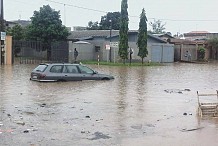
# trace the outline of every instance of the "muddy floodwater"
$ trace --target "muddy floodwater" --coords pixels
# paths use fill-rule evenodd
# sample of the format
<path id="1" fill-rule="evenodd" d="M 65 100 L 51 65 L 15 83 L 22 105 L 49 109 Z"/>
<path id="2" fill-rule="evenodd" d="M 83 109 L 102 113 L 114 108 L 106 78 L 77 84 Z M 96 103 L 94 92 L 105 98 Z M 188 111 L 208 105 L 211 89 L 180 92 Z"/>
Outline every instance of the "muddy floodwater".
<path id="1" fill-rule="evenodd" d="M 218 145 L 218 119 L 214 118 L 199 118 L 197 114 L 197 108 L 198 104 L 196 92 L 207 93 L 215 93 L 218 88 L 218 61 L 205 64 L 174 63 L 162 66 L 138 67 L 116 67 L 91 65 L 87 65 L 99 72 L 114 75 L 116 79 L 109 81 L 92 81 L 70 82 L 44 83 L 29 81 L 30 73 L 36 65 L 26 65 L 0 66 L 0 145 L 3 146 L 103 146 L 214 146 Z"/>

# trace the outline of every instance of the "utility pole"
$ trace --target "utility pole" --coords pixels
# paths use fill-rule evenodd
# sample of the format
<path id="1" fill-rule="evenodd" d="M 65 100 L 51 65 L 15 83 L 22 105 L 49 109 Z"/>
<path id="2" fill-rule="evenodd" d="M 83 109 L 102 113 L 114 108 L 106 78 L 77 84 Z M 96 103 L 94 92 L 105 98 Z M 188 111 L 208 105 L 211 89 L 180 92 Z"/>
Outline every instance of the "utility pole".
<path id="1" fill-rule="evenodd" d="M 109 57 L 110 62 L 112 62 L 112 56 L 111 58 L 112 54 L 111 45 L 111 41 L 112 27 L 112 20 L 109 20 L 110 24 L 110 44 Z"/>
<path id="2" fill-rule="evenodd" d="M 0 0 L 0 10 L 1 8 L 0 15 L 0 19 L 1 23 L 0 21 L 1 27 L 1 32 L 5 31 L 4 30 L 4 17 L 3 4 L 3 0 Z"/>
<path id="3" fill-rule="evenodd" d="M 0 32 L 4 32 L 4 15 L 3 11 L 4 13 L 3 8 L 3 0 L 0 0 L 0 10 L 1 8 L 0 13 L 0 26 L 1 24 L 0 28 Z M 4 47 L 4 40 L 1 40 L 1 44 L 0 55 L 0 61 L 2 65 L 4 62 L 4 52 L 2 51 L 4 51 L 2 47 L 3 45 Z"/>

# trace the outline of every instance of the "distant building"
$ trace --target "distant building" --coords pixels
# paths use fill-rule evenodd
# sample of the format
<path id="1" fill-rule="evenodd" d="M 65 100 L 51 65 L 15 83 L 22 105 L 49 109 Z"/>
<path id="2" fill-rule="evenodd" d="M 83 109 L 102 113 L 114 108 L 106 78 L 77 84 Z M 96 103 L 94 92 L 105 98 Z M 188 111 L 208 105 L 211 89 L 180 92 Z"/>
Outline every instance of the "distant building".
<path id="1" fill-rule="evenodd" d="M 11 28 L 18 24 L 22 26 L 23 27 L 25 27 L 29 25 L 30 23 L 31 25 L 31 21 L 29 20 L 16 20 L 12 21 L 7 21 L 5 22 L 6 28 Z"/>
<path id="2" fill-rule="evenodd" d="M 193 41 L 198 40 L 206 40 L 207 39 L 207 35 L 210 34 L 208 31 L 192 31 L 188 33 L 184 33 L 184 38 L 187 40 Z"/>
<path id="3" fill-rule="evenodd" d="M 87 30 L 87 27 L 79 26 L 74 26 L 73 29 L 73 31 L 78 31 Z"/>
<path id="4" fill-rule="evenodd" d="M 69 59 L 71 63 L 73 56 L 72 54 L 75 47 L 77 49 L 79 53 L 78 59 L 81 60 L 95 60 L 99 59 L 102 61 L 107 61 L 109 60 L 110 48 L 111 50 L 111 60 L 114 62 L 121 61 L 119 56 L 118 54 L 119 46 L 118 48 L 119 40 L 119 30 L 112 30 L 110 36 L 110 30 L 85 30 L 81 31 L 72 31 L 70 36 L 68 38 L 70 47 L 69 54 Z M 158 37 L 151 34 L 148 34 L 147 45 L 148 52 L 148 56 L 144 58 L 144 61 L 159 62 L 174 62 L 174 45 L 170 44 Z M 133 51 L 132 57 L 133 61 L 141 61 L 141 59 L 138 55 L 139 50 L 137 45 L 138 31 L 132 30 L 131 29 L 128 33 L 128 41 L 129 49 L 131 48 Z"/>
<path id="5" fill-rule="evenodd" d="M 165 41 L 169 42 L 169 40 L 175 38 L 170 34 L 172 33 L 164 33 L 162 34 L 151 34 L 153 35 L 160 38 L 161 39 Z"/>

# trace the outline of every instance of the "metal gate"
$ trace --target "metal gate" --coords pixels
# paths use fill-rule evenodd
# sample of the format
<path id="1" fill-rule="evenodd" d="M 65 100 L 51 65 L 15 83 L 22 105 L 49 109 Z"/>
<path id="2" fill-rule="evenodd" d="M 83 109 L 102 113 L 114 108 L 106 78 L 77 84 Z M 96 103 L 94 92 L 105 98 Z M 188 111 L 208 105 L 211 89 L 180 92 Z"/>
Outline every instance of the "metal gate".
<path id="1" fill-rule="evenodd" d="M 61 62 L 65 63 L 69 62 L 68 59 L 69 61 L 68 57 L 69 59 L 69 46 L 68 42 L 55 42 L 51 44 L 51 61 L 54 62 Z"/>
<path id="2" fill-rule="evenodd" d="M 154 62 L 167 63 L 174 62 L 174 46 L 172 45 L 165 44 L 163 45 L 152 45 L 151 48 L 151 61 Z"/>
<path id="3" fill-rule="evenodd" d="M 37 41 L 19 41 L 13 40 L 12 48 L 13 50 L 13 62 L 18 62 L 21 64 L 36 64 L 44 62 L 68 62 L 68 55 L 69 51 L 68 50 L 69 46 L 67 42 L 53 42 L 50 47 L 47 45 L 41 42 Z"/>

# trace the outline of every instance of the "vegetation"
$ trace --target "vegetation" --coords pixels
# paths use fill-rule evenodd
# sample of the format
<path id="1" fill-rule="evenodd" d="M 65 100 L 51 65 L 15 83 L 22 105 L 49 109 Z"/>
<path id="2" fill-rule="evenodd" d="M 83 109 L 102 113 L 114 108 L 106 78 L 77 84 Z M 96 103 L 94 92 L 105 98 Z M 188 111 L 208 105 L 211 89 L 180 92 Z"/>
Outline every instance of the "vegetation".
<path id="1" fill-rule="evenodd" d="M 119 52 L 118 52 L 121 59 L 123 59 L 123 63 L 125 63 L 125 61 L 128 57 L 128 22 L 129 24 L 128 11 L 127 12 L 128 7 L 127 0 L 122 0 L 121 5 L 121 18 L 120 23 L 119 40 Z"/>
<path id="2" fill-rule="evenodd" d="M 15 40 L 25 40 L 26 32 L 26 28 L 21 26 L 22 25 L 17 24 L 11 28 L 8 28 L 6 31 L 7 35 L 13 36 L 12 37 L 12 39 Z M 20 47 L 15 45 L 16 46 L 12 46 L 16 49 L 14 49 L 14 53 L 15 57 L 17 57 L 21 50 L 21 49 Z"/>
<path id="3" fill-rule="evenodd" d="M 98 61 L 82 61 L 81 63 L 86 64 L 88 64 L 99 65 L 97 64 L 101 65 L 114 66 L 130 66 L 129 64 L 124 64 L 120 62 L 113 63 L 104 61 L 96 62 Z M 159 66 L 160 66 L 164 64 L 157 63 L 147 62 L 143 64 L 142 64 L 138 62 L 133 62 L 135 63 L 131 63 L 131 66 Z"/>
<path id="4" fill-rule="evenodd" d="M 25 36 L 26 28 L 24 28 L 20 25 L 18 24 L 12 27 L 13 28 L 8 28 L 6 31 L 6 33 L 12 36 L 13 36 L 13 40 L 24 40 L 25 38 Z"/>
<path id="5" fill-rule="evenodd" d="M 218 38 L 214 38 L 209 40 L 208 41 L 208 45 L 212 47 L 213 48 L 218 49 Z"/>
<path id="6" fill-rule="evenodd" d="M 143 60 L 145 56 L 146 57 L 148 53 L 147 46 L 147 19 L 144 8 L 143 8 L 142 12 L 140 16 L 139 28 L 138 33 L 139 31 L 138 36 L 137 44 L 139 49 L 138 56 L 140 56 L 142 60 L 142 64 L 143 64 Z"/>
<path id="7" fill-rule="evenodd" d="M 208 46 L 207 47 L 212 49 L 213 54 L 212 55 L 214 56 L 211 56 L 215 59 L 217 59 L 218 57 L 218 52 L 217 54 L 218 50 L 218 38 L 217 37 L 209 40 L 208 41 Z"/>
<path id="8" fill-rule="evenodd" d="M 203 47 L 199 47 L 199 51 L 198 49 L 199 52 L 199 56 L 198 56 L 200 60 L 203 60 L 205 56 L 205 50 L 207 50 Z"/>
<path id="9" fill-rule="evenodd" d="M 115 30 L 119 30 L 120 26 L 120 19 L 121 13 L 119 12 L 110 12 L 105 15 L 101 17 L 101 19 L 100 24 L 98 21 L 94 22 L 90 21 L 89 20 L 88 25 L 87 29 L 92 30 L 107 30 L 111 29 Z"/>
<path id="10" fill-rule="evenodd" d="M 41 41 L 46 44 L 47 48 L 47 55 L 49 60 L 51 56 L 51 42 L 60 41 L 66 40 L 69 35 L 69 33 L 66 27 L 62 25 L 62 22 L 60 18 L 60 11 L 56 11 L 53 9 L 48 5 L 41 7 L 39 11 L 34 11 L 34 13 L 32 17 L 31 18 L 32 23 L 31 24 L 28 28 L 27 31 L 27 35 L 28 39 L 32 40 Z"/>
<path id="11" fill-rule="evenodd" d="M 90 21 L 89 20 L 87 29 L 90 30 L 99 30 L 99 25 L 98 21 L 94 22 Z"/>
<path id="12" fill-rule="evenodd" d="M 111 28 L 115 30 L 119 30 L 120 26 L 120 21 L 121 13 L 119 12 L 111 12 L 107 13 L 107 15 L 101 17 L 100 28 L 102 30 L 109 30 Z"/>
<path id="13" fill-rule="evenodd" d="M 164 29 L 165 31 L 165 27 L 166 23 L 164 24 L 163 25 L 161 20 L 155 20 L 154 18 L 154 22 L 151 22 L 149 23 L 152 28 L 153 29 L 149 31 L 150 33 L 155 34 L 160 34 L 165 33 Z"/>

